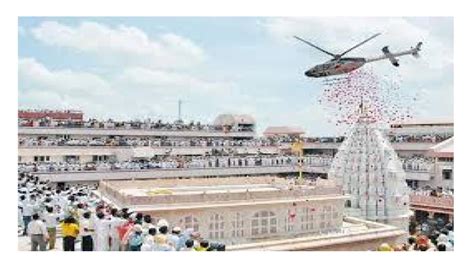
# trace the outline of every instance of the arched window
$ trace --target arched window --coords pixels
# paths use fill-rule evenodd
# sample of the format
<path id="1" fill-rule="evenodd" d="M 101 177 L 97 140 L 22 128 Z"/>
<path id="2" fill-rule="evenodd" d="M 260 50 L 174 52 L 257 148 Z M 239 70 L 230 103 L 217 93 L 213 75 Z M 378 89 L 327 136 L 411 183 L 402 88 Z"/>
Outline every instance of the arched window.
<path id="1" fill-rule="evenodd" d="M 350 208 L 351 206 L 351 201 L 350 200 L 346 200 L 345 205 L 346 208 Z"/>
<path id="2" fill-rule="evenodd" d="M 251 220 L 251 235 L 254 236 L 270 234 L 275 234 L 277 231 L 277 219 L 274 212 L 269 211 L 261 211 L 254 214 Z"/>
<path id="3" fill-rule="evenodd" d="M 324 216 L 324 220 L 329 221 L 331 218 L 332 206 L 328 205 L 329 206 L 324 206 L 323 210 Z"/>
<path id="4" fill-rule="evenodd" d="M 315 215 L 314 214 L 314 208 L 304 207 L 306 208 L 303 208 L 300 220 L 301 224 L 301 230 L 313 230 L 314 228 Z"/>
<path id="5" fill-rule="evenodd" d="M 336 218 L 334 215 L 335 208 L 333 206 L 329 205 L 322 207 L 322 210 L 320 224 L 319 226 L 321 231 L 326 232 L 327 232 L 333 229 L 333 225 L 332 219 Z"/>
<path id="6" fill-rule="evenodd" d="M 233 217 L 231 224 L 232 224 L 232 237 L 243 237 L 244 235 L 244 221 L 243 216 L 241 213 L 237 212 Z"/>
<path id="7" fill-rule="evenodd" d="M 324 231 L 325 231 L 326 225 L 327 224 L 323 221 L 321 222 L 320 222 L 319 226 L 319 230 Z"/>
<path id="8" fill-rule="evenodd" d="M 288 210 L 287 215 L 287 216 L 285 219 L 285 228 L 286 232 L 292 232 L 295 230 L 295 226 L 297 221 L 296 212 L 296 210 Z"/>
<path id="9" fill-rule="evenodd" d="M 333 207 L 332 210 L 332 218 L 336 220 L 340 218 L 339 217 L 340 214 L 337 208 Z"/>
<path id="10" fill-rule="evenodd" d="M 217 214 L 213 214 L 210 216 L 209 227 L 209 238 L 212 239 L 223 239 L 224 237 L 224 218 L 223 216 L 216 213 Z"/>
<path id="11" fill-rule="evenodd" d="M 192 228 L 195 232 L 199 231 L 199 224 L 197 218 L 192 215 L 190 215 L 181 219 L 180 222 L 181 226 L 185 229 Z"/>

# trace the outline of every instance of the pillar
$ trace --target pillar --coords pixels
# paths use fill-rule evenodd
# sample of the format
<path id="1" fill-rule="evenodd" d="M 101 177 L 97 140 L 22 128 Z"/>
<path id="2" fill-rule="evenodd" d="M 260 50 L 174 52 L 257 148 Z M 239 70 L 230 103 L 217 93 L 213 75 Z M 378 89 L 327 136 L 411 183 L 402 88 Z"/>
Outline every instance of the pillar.
<path id="1" fill-rule="evenodd" d="M 428 218 L 430 219 L 434 219 L 434 216 L 435 212 L 433 211 L 429 211 L 428 214 Z"/>

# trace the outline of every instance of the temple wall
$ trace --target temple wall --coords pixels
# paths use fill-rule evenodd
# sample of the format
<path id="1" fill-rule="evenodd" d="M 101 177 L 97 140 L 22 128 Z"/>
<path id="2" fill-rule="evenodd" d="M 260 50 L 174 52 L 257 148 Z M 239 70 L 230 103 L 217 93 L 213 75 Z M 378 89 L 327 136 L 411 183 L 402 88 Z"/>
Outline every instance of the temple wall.
<path id="1" fill-rule="evenodd" d="M 218 241 L 229 245 L 233 244 L 250 243 L 260 240 L 276 237 L 289 237 L 304 234 L 318 234 L 337 231 L 342 228 L 343 218 L 343 206 L 344 198 L 327 200 L 320 199 L 296 203 L 296 206 L 292 203 L 259 204 L 255 202 L 249 202 L 249 205 L 234 207 L 218 207 L 202 209 L 191 209 L 183 210 L 175 209 L 163 211 L 143 211 L 144 214 L 149 214 L 156 219 L 161 218 L 165 218 L 172 226 L 180 226 L 182 229 L 195 227 L 193 228 L 200 232 L 201 236 L 212 241 Z"/>

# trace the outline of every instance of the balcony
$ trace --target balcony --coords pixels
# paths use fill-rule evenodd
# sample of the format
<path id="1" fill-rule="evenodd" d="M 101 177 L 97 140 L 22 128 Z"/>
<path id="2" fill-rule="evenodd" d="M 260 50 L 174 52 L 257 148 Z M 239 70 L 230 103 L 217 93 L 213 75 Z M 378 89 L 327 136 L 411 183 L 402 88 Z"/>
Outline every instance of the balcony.
<path id="1" fill-rule="evenodd" d="M 18 127 L 18 135 L 73 135 L 106 136 L 157 136 L 180 137 L 234 137 L 251 138 L 255 137 L 255 132 L 247 131 L 228 132 L 213 130 L 169 130 L 135 129 L 113 129 L 91 128 L 50 128 Z"/>
<path id="2" fill-rule="evenodd" d="M 426 195 L 410 195 L 410 205 L 412 209 L 425 211 L 432 212 L 444 213 L 453 214 L 454 204 L 454 197 L 449 195 L 439 197 Z"/>

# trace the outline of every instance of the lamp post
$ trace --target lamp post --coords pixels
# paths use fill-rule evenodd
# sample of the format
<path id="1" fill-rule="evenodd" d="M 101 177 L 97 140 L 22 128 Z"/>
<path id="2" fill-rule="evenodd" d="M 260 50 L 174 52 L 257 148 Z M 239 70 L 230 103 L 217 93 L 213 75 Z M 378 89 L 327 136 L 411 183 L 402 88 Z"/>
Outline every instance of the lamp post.
<path id="1" fill-rule="evenodd" d="M 295 153 L 298 157 L 298 163 L 297 161 L 298 166 L 298 170 L 299 174 L 298 179 L 298 183 L 302 183 L 303 181 L 303 173 L 302 175 L 303 167 L 303 146 L 304 144 L 302 140 L 301 139 L 297 139 L 292 145 L 292 152 Z"/>

